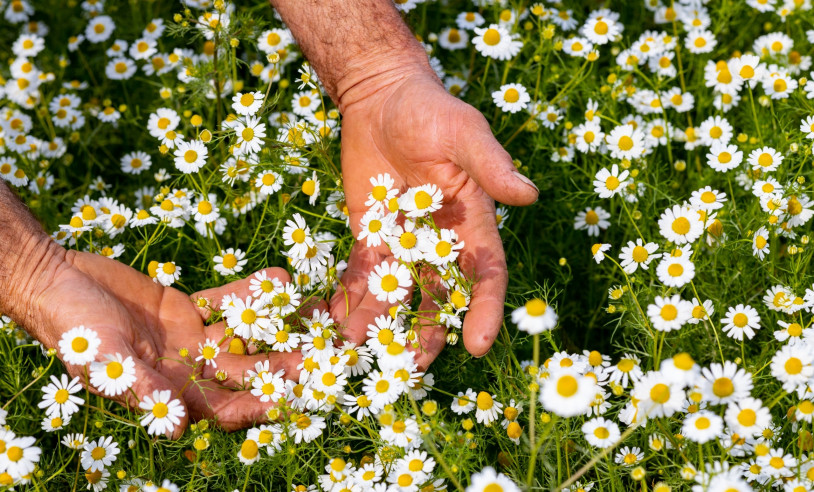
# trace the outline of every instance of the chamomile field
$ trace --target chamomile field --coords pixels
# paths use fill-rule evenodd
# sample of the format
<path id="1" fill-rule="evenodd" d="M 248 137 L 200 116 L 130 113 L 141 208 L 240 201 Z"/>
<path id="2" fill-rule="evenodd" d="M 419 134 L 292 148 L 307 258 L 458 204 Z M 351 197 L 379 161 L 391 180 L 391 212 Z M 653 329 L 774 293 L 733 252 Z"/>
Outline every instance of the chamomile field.
<path id="1" fill-rule="evenodd" d="M 45 347 L 7 315 L 0 320 L 0 490 L 245 491 L 680 491 L 814 491 L 814 272 L 810 272 L 814 125 L 814 14 L 811 0 L 441 1 L 397 0 L 395 6 L 426 50 L 432 68 L 447 91 L 481 111 L 520 172 L 541 190 L 536 204 L 515 208 L 497 204 L 494 219 L 505 249 L 509 279 L 502 327 L 489 354 L 475 359 L 464 349 L 462 328 L 480 279 L 460 262 L 479 245 L 459 236 L 442 182 L 403 185 L 386 171 L 365 176 L 365 212 L 352 231 L 340 161 L 343 119 L 280 17 L 263 1 L 0 0 L 0 175 L 63 248 L 107 257 L 124 283 L 133 278 L 192 296 L 186 305 L 201 332 L 159 359 L 190 374 L 182 388 L 145 387 L 139 361 L 130 353 L 106 352 L 106 335 L 90 322 L 75 325 Z M 389 250 L 366 278 L 366 294 L 390 305 L 353 338 L 325 301 L 347 294 L 350 252 L 353 246 Z M 424 329 L 445 348 L 428 368 L 419 365 Z M 258 412 L 239 426 L 227 416 Z"/>

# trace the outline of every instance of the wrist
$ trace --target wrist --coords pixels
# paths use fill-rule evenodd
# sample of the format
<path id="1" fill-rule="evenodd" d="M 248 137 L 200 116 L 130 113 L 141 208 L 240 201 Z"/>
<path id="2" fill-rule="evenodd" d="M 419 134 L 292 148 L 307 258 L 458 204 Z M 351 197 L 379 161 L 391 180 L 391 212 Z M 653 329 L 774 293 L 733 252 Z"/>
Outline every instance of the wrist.
<path id="1" fill-rule="evenodd" d="M 70 268 L 69 253 L 43 232 L 22 239 L 16 255 L 12 254 L 1 263 L 0 269 L 4 270 L 3 287 L 5 294 L 0 302 L 0 310 L 9 316 L 18 324 L 36 338 L 39 327 L 48 322 L 48 307 L 42 301 L 43 295 L 59 273 Z"/>
<path id="2" fill-rule="evenodd" d="M 397 55 L 391 53 L 376 57 L 368 57 L 355 63 L 349 64 L 344 76 L 339 79 L 336 84 L 336 103 L 341 113 L 345 113 L 348 108 L 361 101 L 367 99 L 394 87 L 415 76 L 422 76 L 431 78 L 440 83 L 435 73 L 430 66 L 428 58 L 419 44 L 413 40 L 419 50 L 401 50 Z"/>

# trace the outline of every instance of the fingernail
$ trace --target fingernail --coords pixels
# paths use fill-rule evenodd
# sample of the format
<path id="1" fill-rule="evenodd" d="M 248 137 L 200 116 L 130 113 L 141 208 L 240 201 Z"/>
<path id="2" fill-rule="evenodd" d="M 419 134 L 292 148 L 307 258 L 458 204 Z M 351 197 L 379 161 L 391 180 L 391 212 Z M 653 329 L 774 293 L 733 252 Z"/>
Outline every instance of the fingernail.
<path id="1" fill-rule="evenodd" d="M 535 184 L 527 177 L 517 171 L 512 171 L 515 176 L 526 184 L 529 185 L 539 192 L 539 190 Z"/>

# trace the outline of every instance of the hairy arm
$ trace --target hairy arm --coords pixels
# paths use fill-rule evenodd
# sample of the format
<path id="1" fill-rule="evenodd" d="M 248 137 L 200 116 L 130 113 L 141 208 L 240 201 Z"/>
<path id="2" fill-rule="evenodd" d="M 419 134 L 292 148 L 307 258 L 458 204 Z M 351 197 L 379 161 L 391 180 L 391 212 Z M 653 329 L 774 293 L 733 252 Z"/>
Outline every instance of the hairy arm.
<path id="1" fill-rule="evenodd" d="M 297 40 L 303 52 L 317 72 L 327 93 L 342 111 L 360 97 L 364 97 L 377 89 L 370 87 L 363 91 L 356 91 L 352 89 L 382 79 L 384 73 L 389 83 L 397 83 L 416 71 L 432 73 L 426 54 L 405 23 L 391 1 L 387 0 L 271 0 L 272 5 L 276 8 Z"/>

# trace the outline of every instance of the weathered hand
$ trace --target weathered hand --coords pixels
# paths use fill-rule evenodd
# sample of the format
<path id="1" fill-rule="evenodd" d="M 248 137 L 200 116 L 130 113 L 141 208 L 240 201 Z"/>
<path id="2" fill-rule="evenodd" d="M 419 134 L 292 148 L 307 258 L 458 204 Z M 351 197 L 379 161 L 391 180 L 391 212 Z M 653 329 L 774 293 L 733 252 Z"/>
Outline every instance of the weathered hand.
<path id="1" fill-rule="evenodd" d="M 434 183 L 444 192 L 444 207 L 434 215 L 439 226 L 454 229 L 465 244 L 459 263 L 467 277 L 477 280 L 463 327 L 464 345 L 473 356 L 483 356 L 490 348 L 501 326 L 508 274 L 501 240 L 498 233 L 493 199 L 509 205 L 528 205 L 536 200 L 538 191 L 531 181 L 517 173 L 509 155 L 495 139 L 486 120 L 479 111 L 447 93 L 433 73 L 428 70 L 411 68 L 393 70 L 365 79 L 342 94 L 339 102 L 343 115 L 342 138 L 342 168 L 352 230 L 358 236 L 361 216 L 366 212 L 365 202 L 371 189 L 369 178 L 388 172 L 403 191 L 405 187 Z M 390 256 L 387 245 L 370 249 L 362 242 L 357 242 L 351 251 L 348 268 L 342 280 L 348 296 L 341 289 L 331 301 L 333 317 L 344 324 L 346 336 L 359 344 L 364 340 L 368 325 L 378 315 L 385 313 L 389 305 L 379 301 L 367 290 L 367 277 L 372 268 Z M 417 358 L 420 365 L 425 368 L 444 347 L 443 327 L 425 325 L 421 331 L 422 352 Z M 426 295 L 420 310 L 438 309 Z"/>
<path id="2" fill-rule="evenodd" d="M 253 368 L 255 361 L 268 359 L 272 370 L 285 369 L 287 377 L 297 377 L 296 365 L 302 359 L 299 352 L 262 355 L 239 355 L 228 352 L 228 340 L 221 345 L 221 351 L 216 360 L 218 368 L 229 372 L 229 378 L 223 385 L 214 380 L 215 370 L 208 366 L 196 370 L 180 362 L 179 349 L 188 348 L 193 360 L 198 354 L 198 345 L 208 338 L 219 341 L 225 336 L 223 322 L 205 326 L 209 311 L 197 308 L 194 300 L 205 296 L 216 309 L 224 294 L 249 295 L 249 280 L 245 279 L 188 296 L 175 289 L 163 287 L 155 283 L 147 276 L 119 262 L 87 253 L 68 251 L 65 258 L 33 295 L 34 323 L 29 329 L 36 338 L 47 347 L 57 347 L 62 334 L 75 326 L 82 325 L 95 331 L 101 340 L 97 361 L 105 354 L 119 353 L 124 357 L 131 356 L 135 360 L 137 381 L 132 387 L 139 400 L 157 390 L 171 389 L 173 398 L 186 386 L 181 398 L 187 413 L 180 425 L 175 427 L 173 437 L 177 438 L 183 433 L 188 419 L 215 418 L 222 427 L 231 430 L 247 426 L 262 418 L 269 405 L 261 402 L 248 391 L 234 391 L 225 385 L 235 386 L 244 379 L 244 370 Z M 289 280 L 287 272 L 278 268 L 269 268 L 267 274 L 284 282 Z M 67 364 L 68 372 L 84 380 L 85 367 Z M 135 403 L 132 394 L 126 393 L 117 400 L 132 407 Z M 199 380 L 194 384 L 189 381 L 193 376 Z"/>

